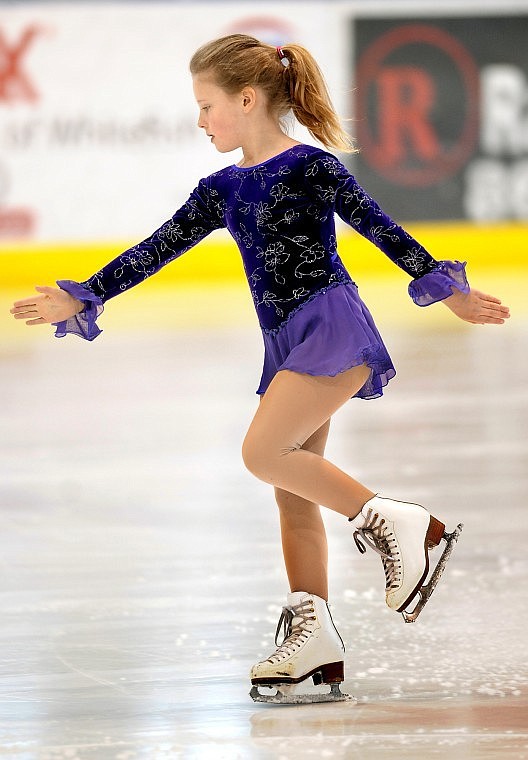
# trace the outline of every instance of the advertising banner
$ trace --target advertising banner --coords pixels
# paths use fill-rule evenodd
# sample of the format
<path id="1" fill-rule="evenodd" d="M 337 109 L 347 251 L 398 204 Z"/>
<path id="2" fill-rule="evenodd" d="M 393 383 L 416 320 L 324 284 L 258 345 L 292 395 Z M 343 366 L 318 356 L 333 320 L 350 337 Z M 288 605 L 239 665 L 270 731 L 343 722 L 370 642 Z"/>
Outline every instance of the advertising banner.
<path id="1" fill-rule="evenodd" d="M 351 77 L 355 79 L 354 99 L 355 123 L 361 154 L 353 159 L 353 167 L 358 178 L 391 214 L 400 219 L 413 220 L 467 219 L 482 222 L 528 220 L 528 15 L 487 17 L 357 18 L 349 23 L 354 55 L 350 63 Z"/>

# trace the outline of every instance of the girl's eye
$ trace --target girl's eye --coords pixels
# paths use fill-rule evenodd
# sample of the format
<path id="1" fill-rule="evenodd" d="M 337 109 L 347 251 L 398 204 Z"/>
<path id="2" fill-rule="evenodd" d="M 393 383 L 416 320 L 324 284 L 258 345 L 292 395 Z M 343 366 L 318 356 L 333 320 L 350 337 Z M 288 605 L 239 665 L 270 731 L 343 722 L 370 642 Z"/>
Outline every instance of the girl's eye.
<path id="1" fill-rule="evenodd" d="M 206 106 L 202 107 L 202 110 L 205 111 L 209 110 L 210 106 Z"/>

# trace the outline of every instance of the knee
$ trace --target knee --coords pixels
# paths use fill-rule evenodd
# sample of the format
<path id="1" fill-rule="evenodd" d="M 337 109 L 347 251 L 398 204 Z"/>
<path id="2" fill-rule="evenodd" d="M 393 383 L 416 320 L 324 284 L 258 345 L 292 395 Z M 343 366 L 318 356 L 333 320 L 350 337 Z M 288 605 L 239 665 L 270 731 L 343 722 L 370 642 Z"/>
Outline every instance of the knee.
<path id="1" fill-rule="evenodd" d="M 300 448 L 300 444 L 283 447 L 276 442 L 271 441 L 267 441 L 265 437 L 257 434 L 250 429 L 245 438 L 242 447 L 242 459 L 247 469 L 257 478 L 272 485 L 276 485 L 280 479 L 280 473 L 287 455 L 292 453 Z"/>
<path id="2" fill-rule="evenodd" d="M 268 468 L 266 465 L 268 458 L 265 448 L 252 432 L 248 431 L 242 446 L 242 458 L 245 466 L 249 472 L 259 479 L 267 482 L 266 472 Z"/>

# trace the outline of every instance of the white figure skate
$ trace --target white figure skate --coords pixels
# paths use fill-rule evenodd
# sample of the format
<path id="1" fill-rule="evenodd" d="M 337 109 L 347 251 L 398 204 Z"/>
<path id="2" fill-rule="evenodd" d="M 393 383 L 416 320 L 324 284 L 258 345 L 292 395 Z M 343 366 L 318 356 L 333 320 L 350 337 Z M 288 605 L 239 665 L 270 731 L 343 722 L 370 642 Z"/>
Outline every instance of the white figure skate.
<path id="1" fill-rule="evenodd" d="M 344 680 L 344 646 L 331 617 L 326 601 L 315 595 L 304 592 L 295 592 L 288 595 L 287 606 L 283 608 L 276 631 L 275 642 L 278 648 L 269 658 L 253 666 L 250 674 L 252 686 L 250 695 L 254 701 L 281 704 L 299 704 L 353 700 L 350 696 L 341 692 L 339 685 Z M 316 688 L 325 683 L 330 685 L 330 691 L 315 691 L 308 682 L 311 677 Z M 279 646 L 277 639 L 282 625 L 283 631 L 283 641 Z"/>
<path id="2" fill-rule="evenodd" d="M 429 599 L 445 568 L 446 563 L 464 526 L 460 523 L 452 533 L 445 532 L 445 525 L 431 515 L 421 505 L 375 496 L 365 504 L 357 517 L 350 519 L 355 528 L 354 539 L 360 552 L 365 554 L 366 548 L 359 537 L 381 556 L 386 578 L 386 602 L 389 607 L 401 613 L 406 623 L 414 622 Z M 424 584 L 429 572 L 429 550 L 437 546 L 443 538 L 446 542 L 446 546 L 428 582 Z M 414 608 L 409 612 L 408 607 L 419 596 Z"/>

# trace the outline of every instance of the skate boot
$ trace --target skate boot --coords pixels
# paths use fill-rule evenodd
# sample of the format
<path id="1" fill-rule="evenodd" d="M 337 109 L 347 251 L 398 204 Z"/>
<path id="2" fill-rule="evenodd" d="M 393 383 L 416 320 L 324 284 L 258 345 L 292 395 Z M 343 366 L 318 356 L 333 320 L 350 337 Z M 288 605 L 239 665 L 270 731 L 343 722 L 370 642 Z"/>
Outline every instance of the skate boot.
<path id="1" fill-rule="evenodd" d="M 327 604 L 321 597 L 305 592 L 288 593 L 287 605 L 283 609 L 277 628 L 275 639 L 277 650 L 265 660 L 254 665 L 250 674 L 252 686 L 250 695 L 254 701 L 290 704 L 317 702 L 342 701 L 352 699 L 340 691 L 339 684 L 344 680 L 344 646 L 331 617 Z M 315 686 L 330 684 L 330 692 L 312 691 L 308 682 L 311 677 Z M 282 625 L 283 642 L 279 645 L 277 640 Z"/>
<path id="2" fill-rule="evenodd" d="M 357 517 L 350 519 L 355 528 L 354 539 L 360 552 L 365 554 L 366 548 L 360 538 L 382 557 L 386 581 L 386 601 L 388 606 L 403 615 L 405 622 L 414 622 L 430 597 L 443 571 L 462 529 L 461 523 L 453 533 L 446 533 L 444 525 L 420 505 L 375 496 L 366 503 Z M 429 571 L 429 550 L 437 546 L 443 538 L 446 542 L 446 546 L 428 583 L 424 585 Z M 412 611 L 406 610 L 416 597 L 420 597 Z"/>

